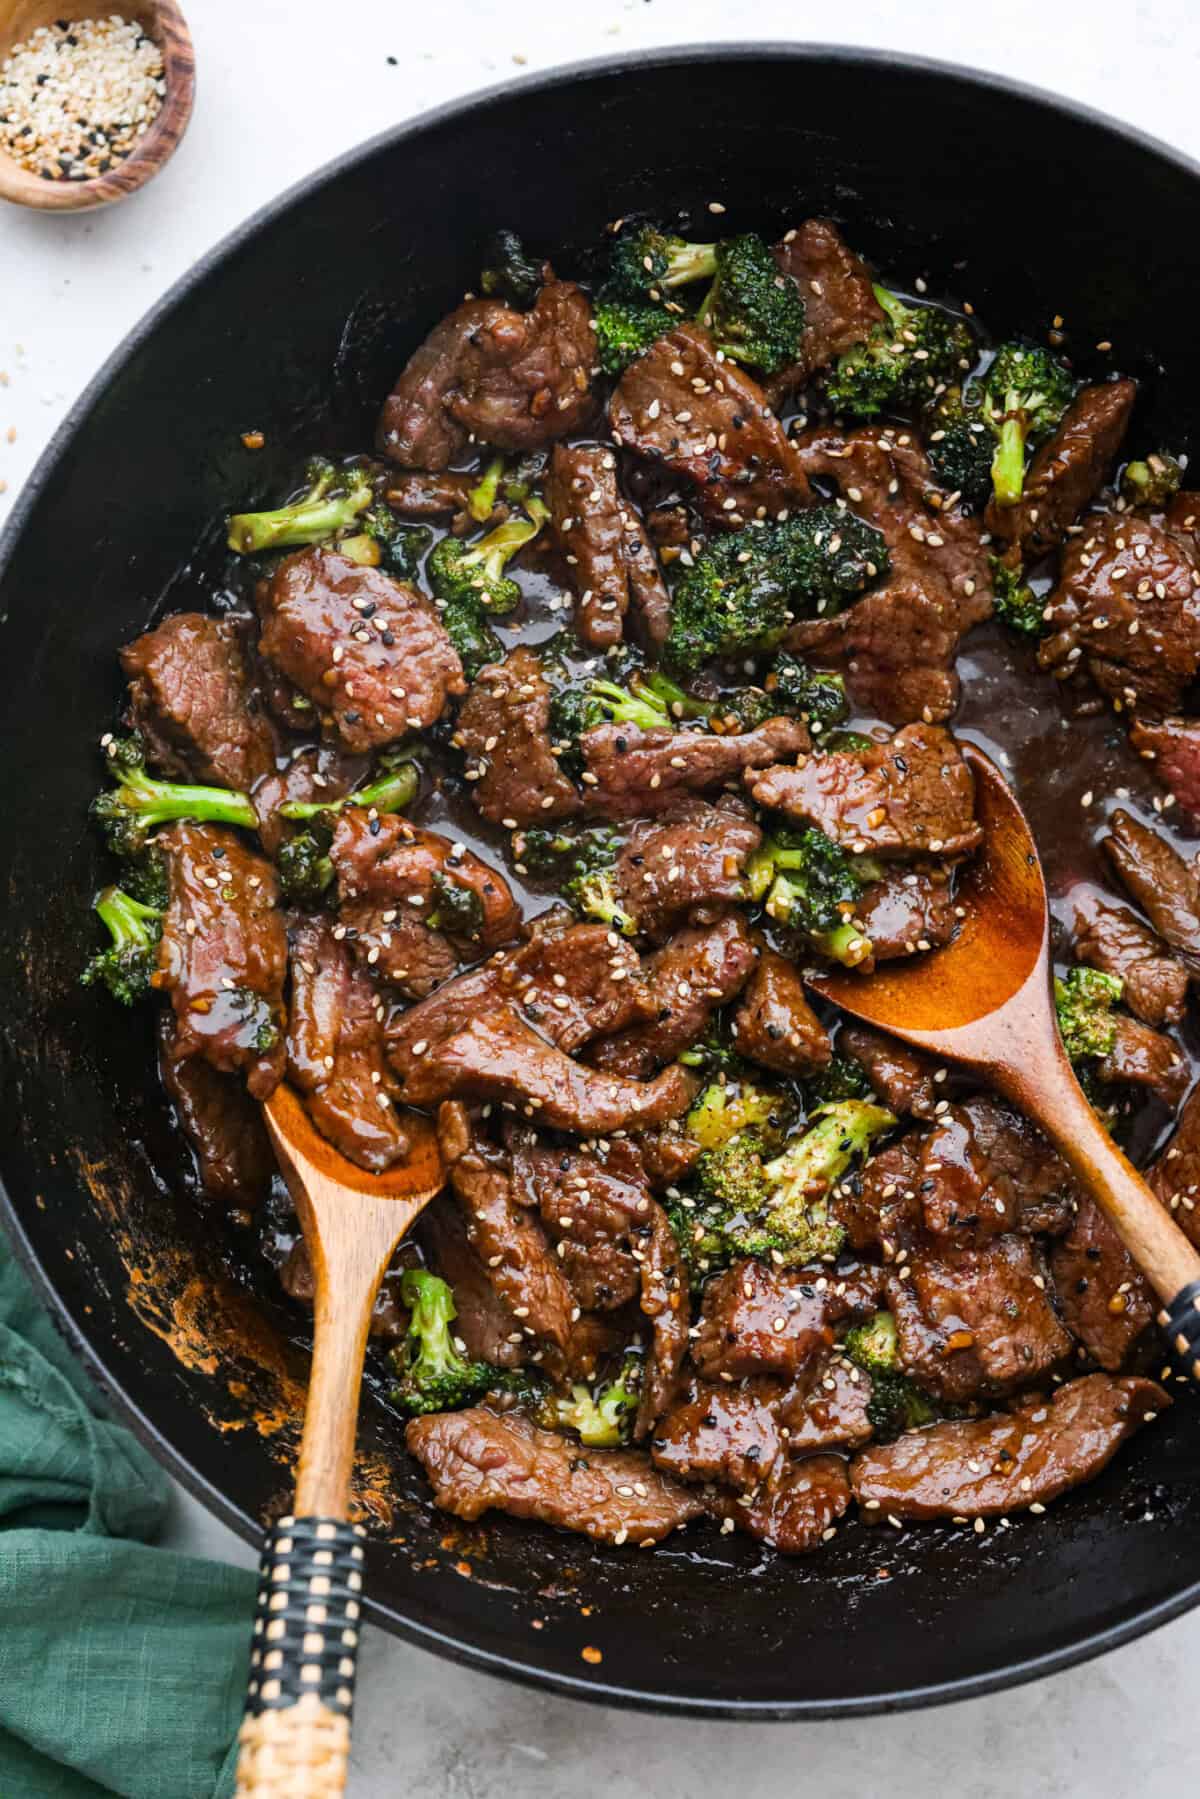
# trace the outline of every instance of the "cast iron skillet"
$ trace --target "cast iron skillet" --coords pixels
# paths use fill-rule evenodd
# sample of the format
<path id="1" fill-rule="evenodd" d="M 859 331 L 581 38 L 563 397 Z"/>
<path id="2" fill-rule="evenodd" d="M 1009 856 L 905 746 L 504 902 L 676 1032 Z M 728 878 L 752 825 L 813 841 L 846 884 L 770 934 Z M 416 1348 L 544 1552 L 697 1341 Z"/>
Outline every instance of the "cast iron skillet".
<path id="1" fill-rule="evenodd" d="M 0 955 L 5 1036 L 0 1151 L 6 1225 L 79 1352 L 164 1464 L 245 1536 L 280 1502 L 305 1351 L 293 1317 L 249 1292 L 222 1226 L 197 1207 L 152 1074 L 148 1022 L 77 988 L 100 859 L 84 818 L 119 691 L 114 651 L 161 610 L 204 602 L 221 580 L 220 514 L 275 491 L 302 451 L 365 445 L 380 399 L 410 348 L 476 279 L 478 245 L 501 222 L 542 246 L 586 246 L 617 213 L 727 205 L 722 227 L 775 230 L 829 211 L 884 272 L 926 273 L 933 293 L 967 294 L 994 327 L 1038 331 L 1057 310 L 1080 348 L 1111 338 L 1122 369 L 1158 376 L 1147 399 L 1146 435 L 1179 448 L 1200 398 L 1193 299 L 1200 288 L 1200 170 L 1157 144 L 1047 96 L 943 66 L 853 51 L 767 46 L 677 51 L 565 70 L 450 106 L 356 151 L 267 208 L 184 279 L 98 374 L 43 458 L 0 543 L 0 616 L 6 680 L 0 735 L 0 855 L 8 896 Z M 377 1392 L 365 1400 L 363 1503 L 382 1520 L 368 1585 L 375 1619 L 414 1641 L 482 1668 L 591 1698 L 747 1718 L 846 1715 L 971 1695 L 1071 1664 L 1179 1614 L 1200 1599 L 1200 1435 L 1185 1401 L 1137 1441 L 1109 1475 L 1039 1518 L 988 1532 L 847 1528 L 821 1555 L 793 1562 L 706 1529 L 653 1553 L 596 1551 L 581 1540 L 506 1521 L 467 1533 L 430 1509 L 421 1478 L 396 1452 L 397 1431 Z M 239 433 L 263 429 L 266 450 L 246 452 Z"/>

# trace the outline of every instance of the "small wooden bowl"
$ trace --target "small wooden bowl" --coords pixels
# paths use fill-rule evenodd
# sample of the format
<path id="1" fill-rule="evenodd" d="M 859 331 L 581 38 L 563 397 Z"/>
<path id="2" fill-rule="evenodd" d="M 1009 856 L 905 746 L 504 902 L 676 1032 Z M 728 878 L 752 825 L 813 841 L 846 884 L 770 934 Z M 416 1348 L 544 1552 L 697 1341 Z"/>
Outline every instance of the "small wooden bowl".
<path id="1" fill-rule="evenodd" d="M 0 149 L 0 198 L 41 210 L 74 211 L 94 208 L 117 201 L 143 186 L 169 160 L 187 128 L 194 98 L 194 59 L 190 33 L 176 0 L 0 0 L 0 63 L 37 28 L 61 19 L 74 20 L 107 16 L 116 10 L 127 20 L 138 23 L 161 50 L 166 91 L 159 112 L 131 153 L 106 173 L 84 181 L 54 180 L 30 172 Z"/>

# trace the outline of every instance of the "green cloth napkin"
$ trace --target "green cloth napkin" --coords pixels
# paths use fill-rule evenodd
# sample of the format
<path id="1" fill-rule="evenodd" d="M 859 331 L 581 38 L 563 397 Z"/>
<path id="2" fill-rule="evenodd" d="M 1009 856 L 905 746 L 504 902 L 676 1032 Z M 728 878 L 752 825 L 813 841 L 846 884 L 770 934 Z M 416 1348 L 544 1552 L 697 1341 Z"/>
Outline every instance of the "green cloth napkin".
<path id="1" fill-rule="evenodd" d="M 163 1472 L 129 1432 L 111 1422 L 0 1236 L 0 1796 L 4 1799 L 226 1799 L 234 1788 L 234 1739 L 243 1705 L 255 1579 L 250 1572 L 149 1547 L 166 1516 L 169 1488 Z"/>

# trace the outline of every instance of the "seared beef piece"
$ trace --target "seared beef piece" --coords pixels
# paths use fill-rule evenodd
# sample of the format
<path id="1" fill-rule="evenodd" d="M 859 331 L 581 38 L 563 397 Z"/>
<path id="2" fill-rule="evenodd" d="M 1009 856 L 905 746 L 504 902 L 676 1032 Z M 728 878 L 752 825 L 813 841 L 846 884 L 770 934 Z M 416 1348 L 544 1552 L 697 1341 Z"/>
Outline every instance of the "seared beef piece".
<path id="1" fill-rule="evenodd" d="M 353 901 L 339 907 L 339 925 L 359 960 L 381 979 L 407 997 L 421 1001 L 450 980 L 459 966 L 459 953 L 444 934 L 428 926 L 417 912 Z"/>
<path id="2" fill-rule="evenodd" d="M 570 912 L 556 911 L 534 921 L 528 941 L 515 951 L 499 953 L 487 963 L 446 984 L 420 1004 L 387 1021 L 389 1054 L 402 1077 L 430 1048 L 456 1033 L 471 1015 L 498 1004 L 520 1010 L 560 1049 L 571 1055 L 595 1035 L 620 1028 L 646 1015 L 649 1002 L 642 988 L 639 958 L 631 946 L 598 924 L 576 924 Z"/>
<path id="3" fill-rule="evenodd" d="M 1200 976 L 1200 877 L 1165 839 L 1120 809 L 1110 817 L 1111 834 L 1101 843 L 1127 891 L 1148 917 L 1160 937 L 1176 952 L 1192 976 Z"/>
<path id="4" fill-rule="evenodd" d="M 661 1190 L 676 1186 L 683 1181 L 694 1166 L 701 1152 L 701 1145 L 688 1135 L 680 1120 L 640 1133 L 638 1145 L 644 1169 L 652 1187 Z"/>
<path id="5" fill-rule="evenodd" d="M 645 516 L 645 526 L 648 537 L 663 558 L 668 563 L 674 559 L 670 552 L 676 552 L 689 546 L 696 533 L 688 507 L 681 503 L 669 502 L 649 509 Z"/>
<path id="6" fill-rule="evenodd" d="M 175 1053 L 179 1061 L 198 1055 L 224 1074 L 245 1071 L 251 1096 L 265 1100 L 283 1076 L 284 1056 L 282 992 L 287 960 L 287 943 L 274 870 L 268 862 L 248 850 L 233 831 L 180 822 L 160 832 L 155 840 L 167 857 L 169 894 L 153 985 L 170 994 L 176 1020 Z"/>
<path id="7" fill-rule="evenodd" d="M 1155 722 L 1134 721 L 1130 731 L 1130 744 L 1144 759 L 1152 763 L 1155 775 L 1167 788 L 1193 829 L 1200 818 L 1200 719 L 1174 717 Z"/>
<path id="8" fill-rule="evenodd" d="M 911 1239 L 920 1219 L 920 1201 L 917 1189 L 921 1178 L 921 1140 L 914 1133 L 897 1140 L 875 1155 L 862 1168 L 851 1171 L 834 1187 L 830 1213 L 846 1232 L 848 1248 L 860 1251 L 883 1249 L 891 1259 L 898 1239 Z"/>
<path id="9" fill-rule="evenodd" d="M 502 1368 L 521 1364 L 530 1345 L 508 1302 L 499 1294 L 483 1261 L 469 1241 L 467 1223 L 460 1206 L 449 1193 L 443 1192 L 422 1213 L 415 1230 L 431 1268 L 451 1285 L 456 1311 L 452 1333 L 461 1339 L 471 1360 L 486 1361 Z"/>
<path id="10" fill-rule="evenodd" d="M 918 1520 L 954 1517 L 969 1519 L 1006 1514 L 1049 1501 L 1098 1474 L 1125 1440 L 1171 1401 L 1154 1381 L 1094 1373 L 1061 1387 L 1050 1400 L 1032 1399 L 1017 1410 L 977 1420 L 949 1421 L 906 1434 L 889 1444 L 869 1447 L 854 1458 L 849 1472 L 865 1521 L 881 1522 L 889 1516 Z"/>
<path id="11" fill-rule="evenodd" d="M 798 720 L 778 718 L 745 733 L 719 735 L 695 730 L 643 729 L 629 725 L 605 724 L 585 732 L 580 739 L 586 767 L 583 777 L 588 808 L 611 817 L 658 813 L 674 806 L 683 797 L 734 782 L 746 770 L 765 768 L 779 759 L 807 751 L 811 742 L 806 726 Z"/>
<path id="12" fill-rule="evenodd" d="M 438 1110 L 439 1143 L 452 1190 L 466 1220 L 468 1241 L 484 1264 L 494 1288 L 519 1321 L 521 1330 L 544 1350 L 546 1365 L 556 1374 L 568 1371 L 578 1376 L 592 1373 L 574 1340 L 572 1327 L 576 1310 L 574 1295 L 536 1216 L 516 1196 L 509 1157 L 473 1135 L 464 1107 L 450 1102 Z"/>
<path id="13" fill-rule="evenodd" d="M 1071 1351 L 1072 1343 L 1047 1300 L 1041 1261 L 1027 1236 L 1008 1233 L 973 1249 L 922 1248 L 912 1254 L 911 1273 L 902 1279 L 899 1263 L 887 1281 L 888 1306 L 896 1316 L 902 1366 L 930 1391 L 953 1403 L 984 1393 L 998 1393 L 1046 1374 Z"/>
<path id="14" fill-rule="evenodd" d="M 1049 633 L 1038 648 L 1039 666 L 1069 675 L 1084 667 L 1099 690 L 1120 710 L 1159 714 L 1177 712 L 1200 667 L 1200 551 L 1154 522 L 1129 512 L 1098 517 L 1064 548 L 1059 582 L 1049 601 Z"/>
<path id="15" fill-rule="evenodd" d="M 820 428 L 797 441 L 798 452 L 809 474 L 832 480 L 847 503 L 883 533 L 892 560 L 888 577 L 836 617 L 798 622 L 789 632 L 786 646 L 816 665 L 843 671 L 856 709 L 898 725 L 919 719 L 943 721 L 954 711 L 959 689 L 954 664 L 961 636 L 991 613 L 991 576 L 977 521 L 946 501 L 914 436 L 897 428 L 875 426 L 847 434 Z"/>
<path id="16" fill-rule="evenodd" d="M 854 916 L 872 945 L 872 961 L 879 963 L 941 946 L 950 941 L 958 925 L 952 884 L 947 869 L 932 864 L 906 868 L 895 867 L 886 872 L 883 879 L 867 885 L 855 906 Z"/>
<path id="17" fill-rule="evenodd" d="M 1075 398 L 1052 437 L 1035 453 L 1025 479 L 1022 498 L 1015 506 L 1000 506 L 994 499 L 986 510 L 986 527 L 1001 543 L 1017 544 L 1025 558 L 1032 561 L 1056 547 L 1102 485 L 1122 441 L 1136 396 L 1136 384 L 1129 379 L 1085 388 Z"/>
<path id="18" fill-rule="evenodd" d="M 1067 1236 L 1052 1246 L 1050 1268 L 1064 1321 L 1095 1363 L 1112 1373 L 1120 1369 L 1132 1347 L 1155 1318 L 1153 1293 L 1115 1231 L 1090 1195 L 1081 1195 L 1077 1215 Z"/>
<path id="19" fill-rule="evenodd" d="M 994 1180 L 1006 1174 L 1017 1197 L 1016 1228 L 1030 1234 L 1060 1236 L 1069 1229 L 1081 1193 L 1069 1168 L 1035 1124 L 1000 1100 L 986 1094 L 971 1097 L 955 1110 L 968 1120 L 976 1145 L 989 1164 Z"/>
<path id="20" fill-rule="evenodd" d="M 468 1020 L 462 1028 L 421 1055 L 413 1054 L 403 1072 L 405 1102 L 422 1107 L 456 1095 L 505 1102 L 542 1126 L 593 1136 L 660 1122 L 684 1113 L 695 1094 L 695 1081 L 682 1067 L 671 1067 L 653 1081 L 638 1081 L 584 1066 L 538 1036 L 511 1010 L 502 1007 Z"/>
<path id="21" fill-rule="evenodd" d="M 1097 1079 L 1107 1084 L 1128 1085 L 1149 1089 L 1167 1106 L 1173 1109 L 1179 1102 L 1187 1088 L 1189 1079 L 1188 1063 L 1172 1040 L 1137 1020 L 1119 1014 L 1115 1021 L 1116 1032 L 1112 1050 L 1096 1066 Z"/>
<path id="22" fill-rule="evenodd" d="M 159 1013 L 158 1060 L 160 1076 L 177 1121 L 195 1155 L 201 1189 L 205 1197 L 240 1210 L 253 1209 L 268 1191 L 277 1162 L 263 1126 L 261 1110 L 235 1078 L 218 1073 L 210 1064 L 193 1057 L 180 1061 L 175 1056 L 173 1014 L 164 1010 Z"/>
<path id="23" fill-rule="evenodd" d="M 243 633 L 236 623 L 193 612 L 174 615 L 120 651 L 121 666 L 129 682 L 129 721 L 143 735 L 149 760 L 165 773 L 247 792 L 274 768 L 275 744 L 272 728 L 257 699 L 246 660 Z"/>
<path id="24" fill-rule="evenodd" d="M 392 474 L 385 496 L 392 509 L 403 517 L 422 519 L 439 519 L 463 515 L 469 517 L 468 505 L 471 492 L 478 485 L 479 475 L 471 472 L 435 472 L 405 471 Z"/>
<path id="25" fill-rule="evenodd" d="M 400 1088 L 384 1058 L 382 1027 L 377 1017 L 378 997 L 374 984 L 335 936 L 332 920 L 324 916 L 300 920 L 291 931 L 291 996 L 287 1040 L 288 1076 L 305 1097 L 305 1106 L 318 1130 L 352 1162 L 374 1173 L 382 1172 L 406 1153 L 410 1136 L 394 1107 Z"/>
<path id="26" fill-rule="evenodd" d="M 468 435 L 506 449 L 533 449 L 580 428 L 591 410 L 590 369 L 596 352 L 588 301 L 575 284 L 558 281 L 547 266 L 537 302 L 523 314 L 494 299 L 468 300 L 440 323 L 411 358 L 383 408 L 376 435 L 380 454 L 406 467 L 441 471 L 466 447 Z"/>
<path id="27" fill-rule="evenodd" d="M 596 1068 L 644 1080 L 698 1039 L 716 1007 L 734 998 L 748 980 L 757 956 L 742 915 L 734 913 L 709 926 L 680 932 L 647 959 L 644 966 L 647 1019 L 600 1040 L 589 1056 Z"/>
<path id="28" fill-rule="evenodd" d="M 412 1419 L 405 1432 L 406 1447 L 424 1466 L 439 1508 L 470 1522 L 493 1509 L 578 1532 L 604 1544 L 642 1546 L 656 1543 L 705 1511 L 697 1491 L 656 1472 L 648 1455 L 636 1450 L 594 1451 L 563 1435 L 538 1428 L 517 1410 L 500 1414 L 480 1407 Z"/>
<path id="29" fill-rule="evenodd" d="M 1187 1001 L 1188 971 L 1169 951 L 1151 928 L 1126 907 L 1111 903 L 1090 890 L 1076 907 L 1073 952 L 1078 961 L 1115 976 L 1123 981 L 1122 1000 L 1149 1026 L 1178 1022 L 1183 1016 Z"/>
<path id="30" fill-rule="evenodd" d="M 350 750 L 365 752 L 432 725 L 444 711 L 447 697 L 467 690 L 459 658 L 431 603 L 416 591 L 375 568 L 361 566 L 331 550 L 313 547 L 290 555 L 282 562 L 263 592 L 260 649 L 312 702 Z"/>
<path id="31" fill-rule="evenodd" d="M 806 319 L 799 364 L 774 380 L 773 387 L 786 392 L 824 367 L 848 349 L 866 339 L 874 325 L 887 318 L 875 295 L 869 270 L 845 242 L 836 226 L 827 219 L 811 218 L 787 235 L 773 250 L 780 269 L 797 281 L 805 303 Z"/>
<path id="32" fill-rule="evenodd" d="M 403 1340 L 409 1327 L 410 1313 L 400 1300 L 400 1282 L 406 1268 L 413 1266 L 412 1255 L 402 1247 L 385 1272 L 374 1301 L 369 1322 L 369 1337 L 383 1344 L 396 1344 Z M 311 1311 L 315 1300 L 315 1283 L 309 1251 L 304 1238 L 300 1237 L 294 1243 L 279 1271 L 280 1284 L 288 1297 Z"/>
<path id="33" fill-rule="evenodd" d="M 276 768 L 256 785 L 252 796 L 259 819 L 259 834 L 266 852 L 275 858 L 282 843 L 305 827 L 303 823 L 282 818 L 278 809 L 286 803 L 325 804 L 345 798 L 366 776 L 370 767 L 369 757 L 353 755 L 333 743 L 309 744 L 295 748 L 286 764 Z"/>
<path id="34" fill-rule="evenodd" d="M 719 360 L 711 337 L 696 324 L 682 324 L 671 330 L 626 369 L 610 398 L 609 419 L 617 442 L 697 485 L 700 502 L 711 522 L 733 529 L 808 501 L 810 488 L 793 446 L 758 384 L 732 361 Z"/>
<path id="35" fill-rule="evenodd" d="M 955 1243 L 976 1245 L 1017 1227 L 1020 1210 L 1020 1198 L 1008 1170 L 991 1158 L 974 1133 L 972 1117 L 965 1107 L 951 1106 L 937 1118 L 922 1146 L 922 1163 L 918 1184 L 925 1227 L 934 1235 Z"/>
<path id="36" fill-rule="evenodd" d="M 641 521 L 618 490 L 615 453 L 610 447 L 558 444 L 553 453 L 546 493 L 554 536 L 571 570 L 577 597 L 575 621 L 578 634 L 587 645 L 603 649 L 622 638 L 624 616 L 632 606 L 642 638 L 653 647 L 665 641 L 669 620 L 669 597 L 656 556 Z"/>
<path id="37" fill-rule="evenodd" d="M 464 846 L 438 834 L 417 828 L 399 815 L 374 816 L 360 807 L 349 807 L 338 816 L 331 849 L 342 904 L 355 900 L 382 907 L 385 924 L 390 907 L 409 909 L 422 919 L 435 918 L 439 929 L 474 952 L 489 951 L 514 940 L 521 926 L 521 914 L 504 877 Z M 457 895 L 477 902 L 478 922 L 459 920 L 453 912 Z"/>
<path id="38" fill-rule="evenodd" d="M 693 1360 L 700 1373 L 710 1379 L 772 1374 L 792 1380 L 828 1350 L 833 1341 L 832 1324 L 850 1313 L 851 1295 L 839 1295 L 833 1275 L 809 1270 L 782 1270 L 752 1258 L 736 1262 L 704 1287 L 699 1324 L 692 1345 Z"/>
<path id="39" fill-rule="evenodd" d="M 777 766 L 745 777 L 756 804 L 786 812 L 789 817 L 820 828 L 834 842 L 854 853 L 906 857 L 926 852 L 954 857 L 972 852 L 983 838 L 975 817 L 974 780 L 953 738 L 942 728 L 921 723 L 906 726 L 887 742 L 861 751 L 837 751 L 800 758 L 795 767 Z"/>
<path id="40" fill-rule="evenodd" d="M 793 964 L 775 951 L 764 950 L 733 1018 L 732 1029 L 739 1053 L 764 1066 L 785 1074 L 804 1075 L 826 1066 L 833 1055 L 828 1033 L 806 999 L 803 980 Z"/>
<path id="41" fill-rule="evenodd" d="M 873 1426 L 866 1412 L 874 1392 L 869 1375 L 836 1351 L 817 1369 L 811 1385 L 792 1393 L 779 1411 L 779 1422 L 786 1435 L 787 1449 L 793 1455 L 840 1447 L 855 1448 L 872 1438 Z"/>
<path id="42" fill-rule="evenodd" d="M 522 645 L 511 652 L 503 662 L 481 669 L 459 713 L 453 741 L 465 757 L 475 805 L 484 818 L 513 830 L 520 825 L 547 824 L 573 815 L 581 808 L 580 796 L 552 754 L 549 731 L 550 691 L 535 653 Z"/>
<path id="43" fill-rule="evenodd" d="M 771 1478 L 748 1499 L 718 1494 L 710 1503 L 710 1510 L 784 1554 L 800 1554 L 817 1547 L 848 1507 L 852 1498 L 845 1460 L 837 1456 L 821 1455 L 778 1464 Z"/>
<path id="44" fill-rule="evenodd" d="M 641 1396 L 634 1424 L 634 1436 L 640 1442 L 675 1398 L 690 1339 L 690 1313 L 688 1275 L 673 1231 L 661 1207 L 653 1201 L 650 1222 L 639 1231 L 640 1309 L 651 1322 L 652 1338 L 644 1366 Z"/>
<path id="45" fill-rule="evenodd" d="M 940 1095 L 934 1077 L 938 1066 L 933 1060 L 892 1037 L 864 1025 L 845 1023 L 838 1030 L 837 1051 L 861 1064 L 876 1094 L 884 1106 L 899 1116 L 907 1114 L 924 1119 L 931 1118 Z"/>
<path id="46" fill-rule="evenodd" d="M 654 1465 L 663 1473 L 696 1482 L 718 1481 L 742 1493 L 758 1484 L 768 1475 L 778 1459 L 781 1448 L 777 1412 L 785 1388 L 778 1381 L 757 1379 L 731 1385 L 694 1379 L 656 1427 L 650 1446 Z"/>
<path id="47" fill-rule="evenodd" d="M 605 1153 L 549 1148 L 536 1143 L 532 1146 L 517 1145 L 513 1153 L 513 1185 L 519 1202 L 537 1207 L 577 1303 L 585 1311 L 617 1309 L 632 1300 L 640 1289 L 640 1271 L 633 1246 L 639 1241 L 632 1233 L 650 1224 L 653 1203 L 636 1146 L 624 1139 L 612 1142 Z"/>
<path id="48" fill-rule="evenodd" d="M 1174 1134 L 1167 1146 L 1147 1172 L 1146 1178 L 1153 1191 L 1193 1243 L 1200 1247 L 1200 1086 L 1194 1090 L 1182 1108 Z"/>
<path id="49" fill-rule="evenodd" d="M 742 801 L 730 797 L 713 804 L 698 798 L 684 798 L 662 816 L 632 826 L 616 863 L 614 883 L 621 906 L 635 917 L 642 932 L 657 938 L 664 937 L 681 914 L 693 914 L 693 922 L 700 922 L 749 897 L 744 875 L 746 860 L 761 844 L 762 834 Z"/>

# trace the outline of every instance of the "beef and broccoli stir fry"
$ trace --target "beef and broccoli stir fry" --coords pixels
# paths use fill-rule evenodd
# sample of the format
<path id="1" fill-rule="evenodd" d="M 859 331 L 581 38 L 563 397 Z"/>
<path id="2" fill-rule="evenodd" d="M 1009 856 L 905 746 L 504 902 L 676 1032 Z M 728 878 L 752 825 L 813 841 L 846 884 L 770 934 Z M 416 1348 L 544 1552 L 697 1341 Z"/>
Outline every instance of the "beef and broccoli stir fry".
<path id="1" fill-rule="evenodd" d="M 1057 764 L 1089 755 L 1100 720 L 1112 754 L 1162 783 L 1153 809 L 1126 795 L 1097 832 L 1103 878 L 1053 867 L 1060 1031 L 1092 1102 L 1191 1237 L 1200 1243 L 1200 1100 L 1188 1100 L 1187 989 L 1200 970 L 1200 875 L 1166 826 L 1200 820 L 1200 721 L 1186 713 L 1200 665 L 1200 499 L 1165 448 L 1127 445 L 1135 382 L 1084 379 L 1052 342 L 989 340 L 972 314 L 885 287 L 828 220 L 808 219 L 773 245 L 749 233 L 700 243 L 641 219 L 616 222 L 581 285 L 500 233 L 478 284 L 413 353 L 383 404 L 373 450 L 311 465 L 291 496 L 228 521 L 238 577 L 209 610 L 171 614 L 121 653 L 129 697 L 94 812 L 117 866 L 95 907 L 110 939 L 83 976 L 129 1005 L 157 996 L 161 1078 L 205 1196 L 252 1232 L 296 1304 L 311 1302 L 312 1272 L 282 1203 L 256 1102 L 290 1081 L 322 1134 L 360 1168 L 382 1172 L 405 1155 L 413 1107 L 435 1116 L 448 1179 L 384 1281 L 372 1333 L 438 1505 L 466 1520 L 495 1508 L 619 1545 L 649 1546 L 696 1519 L 794 1553 L 818 1547 L 853 1505 L 862 1521 L 985 1520 L 1044 1505 L 1097 1471 L 1168 1402 L 1150 1290 L 1102 1215 L 1036 1128 L 996 1097 L 809 998 L 804 969 L 831 961 L 861 971 L 946 944 L 964 914 L 955 881 L 980 844 L 972 778 L 954 733 L 970 708 L 969 632 L 1055 715 Z"/>

